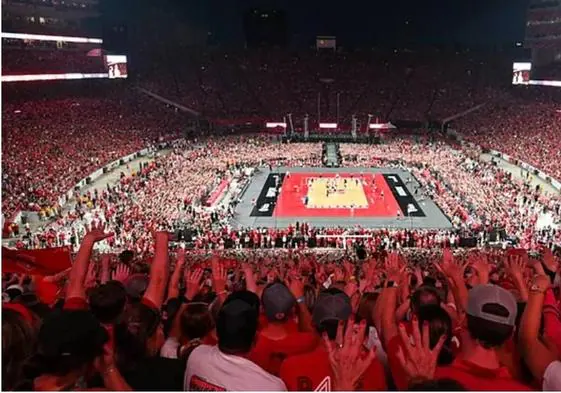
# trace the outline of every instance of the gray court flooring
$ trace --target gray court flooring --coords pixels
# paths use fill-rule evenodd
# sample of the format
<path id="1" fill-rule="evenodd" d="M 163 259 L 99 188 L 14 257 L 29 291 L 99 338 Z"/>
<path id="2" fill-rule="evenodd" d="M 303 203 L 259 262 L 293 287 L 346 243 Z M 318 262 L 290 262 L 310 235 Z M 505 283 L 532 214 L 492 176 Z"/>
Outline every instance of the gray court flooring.
<path id="1" fill-rule="evenodd" d="M 403 217 L 399 219 L 392 217 L 325 217 L 297 217 L 283 218 L 250 216 L 254 206 L 251 200 L 257 200 L 264 185 L 270 173 L 268 167 L 260 167 L 242 196 L 242 201 L 236 206 L 235 217 L 230 223 L 234 228 L 249 227 L 264 227 L 285 228 L 296 222 L 306 222 L 315 227 L 335 226 L 344 227 L 351 227 L 360 226 L 366 228 L 436 228 L 441 229 L 452 228 L 452 224 L 448 218 L 436 204 L 429 198 L 415 199 L 425 214 L 425 217 Z M 411 195 L 419 184 L 415 178 L 406 170 L 389 168 L 347 168 L 279 167 L 273 169 L 272 173 L 284 173 L 288 171 L 292 173 L 369 173 L 398 174 L 404 182 L 411 176 L 411 183 L 405 183 Z"/>

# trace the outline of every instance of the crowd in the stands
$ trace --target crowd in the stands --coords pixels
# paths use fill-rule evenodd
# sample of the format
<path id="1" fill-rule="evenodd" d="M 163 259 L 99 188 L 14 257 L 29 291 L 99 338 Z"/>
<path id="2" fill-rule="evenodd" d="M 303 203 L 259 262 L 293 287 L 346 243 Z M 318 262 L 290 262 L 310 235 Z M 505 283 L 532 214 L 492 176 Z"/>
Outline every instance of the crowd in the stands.
<path id="1" fill-rule="evenodd" d="M 435 201 L 451 220 L 454 230 L 432 231 L 425 230 L 405 231 L 388 231 L 359 229 L 316 228 L 305 224 L 284 229 L 239 228 L 234 219 L 236 205 L 245 201 L 255 206 L 255 196 L 241 195 L 241 191 L 252 179 L 252 170 L 259 168 L 266 170 L 282 166 L 321 166 L 321 147 L 318 143 L 284 144 L 273 142 L 267 136 L 214 138 L 177 144 L 171 152 L 133 169 L 132 175 L 123 175 L 118 183 L 87 190 L 67 213 L 53 214 L 55 219 L 36 232 L 27 234 L 18 244 L 20 248 L 40 248 L 67 245 L 77 247 L 88 226 L 93 222 L 104 222 L 115 235 L 108 243 L 113 250 L 131 250 L 140 255 L 151 254 L 150 232 L 159 229 L 174 230 L 188 227 L 192 233 L 193 247 L 203 249 L 272 247 L 299 248 L 314 246 L 344 247 L 353 244 L 353 239 L 335 238 L 326 241 L 320 235 L 352 234 L 373 235 L 365 244 L 369 250 L 398 243 L 403 247 L 459 246 L 460 238 L 475 237 L 478 245 L 510 240 L 518 246 L 534 250 L 541 244 L 561 244 L 561 233 L 558 229 L 561 213 L 561 199 L 559 194 L 531 185 L 528 178 L 520 179 L 479 158 L 480 150 L 468 145 L 452 145 L 443 140 L 403 138 L 394 138 L 381 145 L 342 144 L 341 149 L 344 167 L 399 167 L 409 170 L 419 182 L 419 186 L 409 185 L 418 198 L 429 198 Z M 205 200 L 224 179 L 229 181 L 229 189 L 223 199 L 209 209 L 204 204 Z"/>
<path id="2" fill-rule="evenodd" d="M 403 179 L 421 204 L 426 197 L 434 200 L 453 223 L 447 230 L 318 228 L 301 221 L 284 228 L 245 228 L 239 226 L 233 212 L 238 204 L 257 204 L 243 193 L 257 173 L 280 167 L 321 167 L 322 149 L 318 143 L 282 143 L 268 135 L 195 137 L 174 142 L 169 150 L 129 167 L 117 181 L 76 193 L 63 210 L 61 197 L 86 175 L 123 156 L 181 135 L 186 124 L 181 117 L 158 103 L 123 92 L 102 98 L 29 100 L 3 103 L 2 190 L 3 236 L 11 246 L 2 248 L 2 390 L 19 390 L 280 391 L 487 390 L 561 390 L 561 325 L 560 196 L 483 160 L 480 148 L 426 132 L 412 137 L 391 136 L 380 145 L 340 144 L 343 167 L 388 167 L 408 169 L 415 179 Z M 383 63 L 369 55 L 302 54 L 288 56 L 269 51 L 242 55 L 207 54 L 183 63 L 181 74 L 160 73 L 160 79 L 146 78 L 146 87 L 214 117 L 251 118 L 316 112 L 318 100 L 325 120 L 334 120 L 339 92 L 340 119 L 371 113 L 383 119 L 400 118 L 411 119 L 444 118 L 488 100 L 509 102 L 509 95 L 491 88 L 494 72 L 491 64 L 460 57 L 434 67 L 437 56 L 400 55 Z M 553 104 L 514 102 L 512 109 L 489 106 L 456 123 L 469 141 L 500 150 L 555 175 L 559 174 L 558 118 Z M 10 221 L 19 210 L 36 211 L 42 220 L 40 229 Z M 204 201 L 227 179 L 227 192 L 208 207 Z"/>
<path id="3" fill-rule="evenodd" d="M 37 100 L 22 102 L 4 102 L 2 110 L 3 126 L 2 137 L 2 211 L 5 219 L 10 220 L 15 213 L 21 210 L 30 211 L 57 208 L 59 198 L 85 177 L 108 163 L 161 141 L 175 138 L 182 135 L 184 124 L 174 112 L 141 97 L 122 94 L 104 98 L 76 98 Z"/>

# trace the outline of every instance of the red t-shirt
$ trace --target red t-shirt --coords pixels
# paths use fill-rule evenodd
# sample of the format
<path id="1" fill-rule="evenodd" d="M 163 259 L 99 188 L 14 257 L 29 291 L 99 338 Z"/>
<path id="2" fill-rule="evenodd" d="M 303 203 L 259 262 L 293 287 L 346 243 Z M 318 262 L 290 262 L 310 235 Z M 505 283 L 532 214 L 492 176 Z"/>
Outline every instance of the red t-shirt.
<path id="1" fill-rule="evenodd" d="M 290 357 L 282 363 L 280 371 L 280 377 L 286 385 L 289 391 L 318 391 L 323 390 L 328 391 L 332 391 L 333 375 L 331 366 L 329 362 L 327 351 L 321 343 L 314 351 L 307 353 Z M 375 359 L 360 381 L 357 391 L 377 391 L 386 390 L 387 386 L 385 378 L 385 372 L 383 366 L 379 360 Z"/>
<path id="2" fill-rule="evenodd" d="M 460 359 L 455 359 L 450 366 L 442 367 L 438 367 L 435 374 L 436 378 L 442 378 L 453 379 L 462 385 L 465 389 L 473 391 L 524 391 L 533 390 L 528 386 L 523 384 L 513 379 L 507 368 L 503 366 L 496 369 L 490 369 L 481 367 L 473 363 Z"/>
<path id="3" fill-rule="evenodd" d="M 399 335 L 395 335 L 389 342 L 386 351 L 388 361 L 388 365 L 390 369 L 394 382 L 396 386 L 397 390 L 403 391 L 408 389 L 409 384 L 408 377 L 403 368 L 397 356 L 402 345 L 401 338 Z"/>
<path id="4" fill-rule="evenodd" d="M 271 339 L 260 333 L 258 333 L 255 346 L 250 354 L 249 359 L 273 375 L 278 376 L 280 371 L 281 363 L 288 357 L 312 351 L 317 346 L 318 338 L 315 334 L 300 332 L 289 333 L 286 337 L 277 340 Z"/>

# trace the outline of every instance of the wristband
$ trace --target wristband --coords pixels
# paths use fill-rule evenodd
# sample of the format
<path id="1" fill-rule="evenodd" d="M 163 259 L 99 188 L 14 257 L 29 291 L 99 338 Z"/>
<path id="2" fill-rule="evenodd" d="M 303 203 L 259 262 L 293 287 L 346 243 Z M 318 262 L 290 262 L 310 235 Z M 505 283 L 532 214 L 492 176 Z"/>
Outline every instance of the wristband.
<path id="1" fill-rule="evenodd" d="M 304 303 L 305 301 L 305 296 L 302 296 L 298 298 L 297 297 L 296 302 L 300 304 L 300 303 Z"/>

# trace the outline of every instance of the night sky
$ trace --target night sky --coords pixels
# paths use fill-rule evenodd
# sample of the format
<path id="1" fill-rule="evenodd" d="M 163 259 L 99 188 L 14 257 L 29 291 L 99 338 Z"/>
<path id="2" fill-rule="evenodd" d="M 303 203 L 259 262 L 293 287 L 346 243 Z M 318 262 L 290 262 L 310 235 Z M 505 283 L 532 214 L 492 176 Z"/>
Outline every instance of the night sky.
<path id="1" fill-rule="evenodd" d="M 528 0 L 426 0 L 422 1 L 400 0 L 381 1 L 371 0 L 320 1 L 315 0 L 144 0 L 158 7 L 166 7 L 177 23 L 196 26 L 209 32 L 213 43 L 228 46 L 244 45 L 244 33 L 242 20 L 244 12 L 253 8 L 265 10 L 279 9 L 285 12 L 290 46 L 308 46 L 313 43 L 315 35 L 337 35 L 338 45 L 367 47 L 372 46 L 454 44 L 479 46 L 483 45 L 494 46 L 498 45 L 509 46 L 518 41 L 523 41 Z M 134 0 L 135 10 L 140 10 L 142 1 Z M 119 0 L 110 0 L 110 4 L 118 8 Z M 121 10 L 126 12 L 131 10 L 128 6 Z"/>

